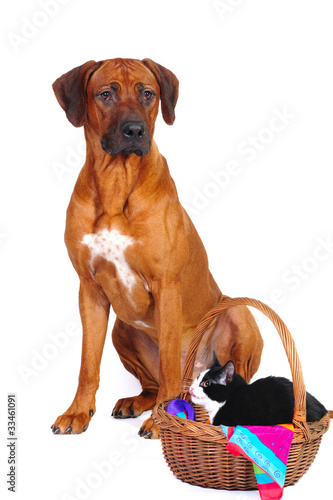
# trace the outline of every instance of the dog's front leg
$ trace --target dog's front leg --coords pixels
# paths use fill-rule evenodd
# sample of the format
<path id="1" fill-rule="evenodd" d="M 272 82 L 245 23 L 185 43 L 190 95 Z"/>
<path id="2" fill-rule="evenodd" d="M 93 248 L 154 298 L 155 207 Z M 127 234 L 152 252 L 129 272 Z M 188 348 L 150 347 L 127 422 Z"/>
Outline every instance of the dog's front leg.
<path id="1" fill-rule="evenodd" d="M 168 283 L 167 281 L 158 281 L 153 284 L 152 291 L 155 307 L 155 320 L 158 333 L 159 355 L 159 389 L 156 402 L 157 404 L 168 398 L 174 398 L 179 394 L 181 382 L 181 344 L 182 322 L 181 282 Z M 140 435 L 147 438 L 157 438 L 159 435 L 158 427 L 150 416 L 143 424 L 139 432 Z"/>
<path id="2" fill-rule="evenodd" d="M 110 304 L 103 292 L 92 279 L 87 280 L 81 280 L 80 286 L 79 299 L 80 312 L 83 330 L 81 365 L 79 377 L 79 382 L 76 394 L 71 405 L 65 413 L 58 417 L 52 427 L 53 432 L 62 434 L 67 433 L 80 433 L 85 431 L 95 411 L 95 396 L 99 383 L 99 376 L 101 359 L 106 335 Z"/>
<path id="3" fill-rule="evenodd" d="M 178 282 L 170 284 L 162 281 L 155 284 L 153 288 L 153 293 L 155 304 L 155 320 L 158 332 L 159 354 L 159 390 L 157 398 L 157 404 L 165 399 L 175 397 L 180 392 L 181 374 L 181 343 L 182 321 L 181 284 Z"/>

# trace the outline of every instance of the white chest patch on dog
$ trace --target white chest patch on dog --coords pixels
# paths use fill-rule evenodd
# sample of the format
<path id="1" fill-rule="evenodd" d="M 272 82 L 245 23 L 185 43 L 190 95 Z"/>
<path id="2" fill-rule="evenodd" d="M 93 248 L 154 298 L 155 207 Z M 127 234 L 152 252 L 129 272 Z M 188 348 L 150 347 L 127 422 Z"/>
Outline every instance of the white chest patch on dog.
<path id="1" fill-rule="evenodd" d="M 135 277 L 124 255 L 126 248 L 134 243 L 133 239 L 120 233 L 115 229 L 110 231 L 104 229 L 96 233 L 86 234 L 81 242 L 86 245 L 87 245 L 91 252 L 92 261 L 97 257 L 101 257 L 115 265 L 117 277 L 130 292 L 136 281 Z"/>
<path id="2" fill-rule="evenodd" d="M 138 321 L 134 321 L 135 325 L 139 327 L 143 327 L 150 328 L 149 325 L 148 326 L 145 322 L 137 320 Z"/>

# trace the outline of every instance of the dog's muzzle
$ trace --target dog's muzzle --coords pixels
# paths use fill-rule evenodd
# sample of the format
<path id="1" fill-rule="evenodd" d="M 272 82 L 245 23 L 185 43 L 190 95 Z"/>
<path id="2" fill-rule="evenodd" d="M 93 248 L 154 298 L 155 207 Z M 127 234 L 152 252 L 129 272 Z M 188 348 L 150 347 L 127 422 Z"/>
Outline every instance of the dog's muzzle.
<path id="1" fill-rule="evenodd" d="M 120 126 L 120 131 L 116 134 L 109 136 L 104 136 L 101 142 L 101 146 L 105 152 L 113 156 L 122 153 L 128 155 L 133 153 L 141 157 L 146 155 L 150 152 L 151 143 L 146 123 L 143 121 L 127 121 Z"/>

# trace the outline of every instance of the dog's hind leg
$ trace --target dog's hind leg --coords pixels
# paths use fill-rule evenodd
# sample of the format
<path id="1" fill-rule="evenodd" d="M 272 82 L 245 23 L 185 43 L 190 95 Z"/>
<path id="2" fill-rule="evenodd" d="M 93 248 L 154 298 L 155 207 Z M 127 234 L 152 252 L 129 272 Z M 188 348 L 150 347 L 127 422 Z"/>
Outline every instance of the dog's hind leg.
<path id="1" fill-rule="evenodd" d="M 142 387 L 142 391 L 138 396 L 130 397 L 118 400 L 113 410 L 112 415 L 116 418 L 132 418 L 141 415 L 144 411 L 152 409 L 155 404 L 158 391 L 158 349 L 157 345 L 146 333 L 131 326 L 123 322 L 117 317 L 112 334 L 112 340 L 116 350 L 125 368 L 139 380 Z"/>

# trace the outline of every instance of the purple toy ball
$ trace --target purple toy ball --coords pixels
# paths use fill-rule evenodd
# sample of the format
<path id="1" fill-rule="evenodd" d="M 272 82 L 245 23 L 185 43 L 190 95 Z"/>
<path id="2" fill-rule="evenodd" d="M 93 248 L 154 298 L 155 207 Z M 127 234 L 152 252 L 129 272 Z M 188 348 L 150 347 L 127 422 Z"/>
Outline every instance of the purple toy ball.
<path id="1" fill-rule="evenodd" d="M 190 403 L 184 400 L 180 399 L 175 399 L 171 401 L 167 407 L 166 411 L 172 415 L 175 415 L 179 417 L 179 418 L 183 418 L 195 421 L 195 413 L 193 408 Z"/>

